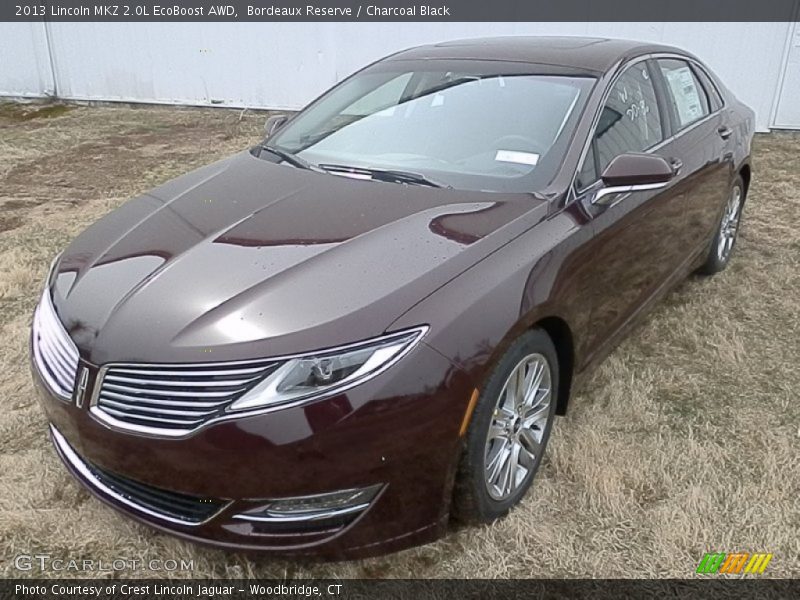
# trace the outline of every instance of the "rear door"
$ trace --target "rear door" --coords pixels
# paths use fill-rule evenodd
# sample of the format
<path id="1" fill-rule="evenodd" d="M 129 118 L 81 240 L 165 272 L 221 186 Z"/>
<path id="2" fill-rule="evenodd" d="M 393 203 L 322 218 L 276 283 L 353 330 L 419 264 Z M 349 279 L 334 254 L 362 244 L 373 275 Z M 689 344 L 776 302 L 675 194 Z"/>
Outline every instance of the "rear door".
<path id="1" fill-rule="evenodd" d="M 682 162 L 681 169 L 684 180 L 685 192 L 683 203 L 685 214 L 685 229 L 680 235 L 681 242 L 690 253 L 700 251 L 709 243 L 716 227 L 728 188 L 733 167 L 732 130 L 727 129 L 722 112 L 722 98 L 699 67 L 688 61 L 676 58 L 658 58 L 656 73 L 662 87 L 667 110 L 675 136 L 672 143 L 674 155 Z"/>

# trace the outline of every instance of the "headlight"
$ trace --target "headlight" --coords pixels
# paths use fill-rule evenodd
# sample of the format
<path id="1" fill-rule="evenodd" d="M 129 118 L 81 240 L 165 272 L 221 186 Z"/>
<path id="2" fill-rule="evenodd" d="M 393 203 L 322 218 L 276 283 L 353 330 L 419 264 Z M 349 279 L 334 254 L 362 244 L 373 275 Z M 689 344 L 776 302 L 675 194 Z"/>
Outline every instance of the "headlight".
<path id="1" fill-rule="evenodd" d="M 420 327 L 333 350 L 295 356 L 285 359 L 278 368 L 247 393 L 230 405 L 229 410 L 235 411 L 272 406 L 312 399 L 338 392 L 369 380 L 390 367 L 411 350 L 427 331 L 427 327 Z"/>

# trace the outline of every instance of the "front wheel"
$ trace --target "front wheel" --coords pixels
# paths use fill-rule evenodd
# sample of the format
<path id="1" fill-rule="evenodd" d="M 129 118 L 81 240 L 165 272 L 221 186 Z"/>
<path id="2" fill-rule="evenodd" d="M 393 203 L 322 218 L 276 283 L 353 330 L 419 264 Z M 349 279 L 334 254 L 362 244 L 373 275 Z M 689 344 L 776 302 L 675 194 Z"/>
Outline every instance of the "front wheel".
<path id="1" fill-rule="evenodd" d="M 705 262 L 697 271 L 702 274 L 712 275 L 725 269 L 728 264 L 737 239 L 745 196 L 744 182 L 741 176 L 737 176 L 731 188 L 722 216 Z"/>
<path id="2" fill-rule="evenodd" d="M 466 522 L 489 522 L 503 516 L 522 499 L 530 486 L 541 462 L 554 420 L 558 390 L 558 362 L 554 344 L 543 330 L 532 330 L 519 337 L 498 361 L 478 398 L 466 436 L 466 445 L 459 466 L 456 482 L 453 511 L 458 520 Z"/>

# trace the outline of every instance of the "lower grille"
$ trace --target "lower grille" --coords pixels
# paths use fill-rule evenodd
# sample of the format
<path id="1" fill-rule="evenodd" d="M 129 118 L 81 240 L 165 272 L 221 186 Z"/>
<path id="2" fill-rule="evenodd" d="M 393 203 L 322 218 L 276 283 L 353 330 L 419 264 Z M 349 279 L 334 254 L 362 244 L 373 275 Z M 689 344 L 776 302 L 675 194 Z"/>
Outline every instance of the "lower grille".
<path id="1" fill-rule="evenodd" d="M 119 476 L 87 463 L 87 467 L 97 478 L 114 491 L 139 505 L 166 516 L 191 523 L 200 523 L 207 520 L 225 506 L 225 502 L 215 499 L 201 498 L 165 490 L 143 484 L 139 482 Z"/>
<path id="2" fill-rule="evenodd" d="M 51 434 L 57 449 L 64 460 L 77 471 L 89 485 L 139 512 L 171 522 L 187 525 L 198 525 L 210 519 L 226 507 L 230 502 L 219 499 L 199 497 L 166 490 L 141 483 L 109 472 L 82 459 L 72 448 L 55 427 L 51 426 Z"/>

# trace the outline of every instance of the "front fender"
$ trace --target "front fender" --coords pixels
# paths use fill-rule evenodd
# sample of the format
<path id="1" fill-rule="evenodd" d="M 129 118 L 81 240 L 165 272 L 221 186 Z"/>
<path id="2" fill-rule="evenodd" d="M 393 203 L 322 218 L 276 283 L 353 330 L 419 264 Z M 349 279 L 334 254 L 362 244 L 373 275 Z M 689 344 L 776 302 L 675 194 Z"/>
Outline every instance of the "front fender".
<path id="1" fill-rule="evenodd" d="M 585 255 L 586 239 L 592 235 L 590 223 L 585 220 L 576 208 L 568 208 L 543 221 L 487 257 L 413 307 L 392 324 L 392 329 L 399 329 L 411 323 L 428 323 L 432 326 L 425 342 L 468 373 L 476 387 L 480 388 L 490 368 L 517 336 L 544 319 L 554 317 L 567 324 L 574 339 L 575 364 L 579 366 L 584 349 L 580 346 L 581 334 L 588 327 L 591 315 L 586 306 L 585 290 L 590 262 Z"/>

